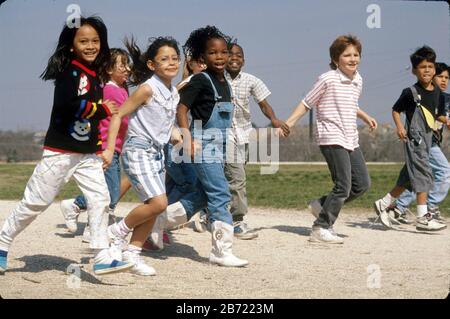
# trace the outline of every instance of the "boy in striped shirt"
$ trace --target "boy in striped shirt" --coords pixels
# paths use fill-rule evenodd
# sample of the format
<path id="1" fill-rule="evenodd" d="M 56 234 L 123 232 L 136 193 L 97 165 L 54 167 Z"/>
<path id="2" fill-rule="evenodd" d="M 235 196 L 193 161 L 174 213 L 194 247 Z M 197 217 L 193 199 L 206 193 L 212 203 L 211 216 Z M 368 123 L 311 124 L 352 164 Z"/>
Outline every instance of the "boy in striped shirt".
<path id="1" fill-rule="evenodd" d="M 361 119 L 368 124 L 371 129 L 376 129 L 378 123 L 358 107 L 358 100 L 362 90 L 362 79 L 357 70 L 360 60 L 362 47 L 358 39 L 351 35 L 344 35 L 337 38 L 330 47 L 330 53 L 331 61 L 330 66 L 332 70 L 320 75 L 312 89 L 300 103 L 286 122 L 291 127 L 312 107 L 316 107 L 316 139 L 325 158 L 335 186 L 330 193 L 318 199 L 311 201 L 309 206 L 316 219 L 312 227 L 310 241 L 334 244 L 343 244 L 343 239 L 337 235 L 333 228 L 335 222 L 344 203 L 348 202 L 360 196 L 367 191 L 370 185 L 370 179 L 363 155 L 358 144 L 357 118 Z M 279 129 L 278 134 L 284 136 L 283 132 Z"/>

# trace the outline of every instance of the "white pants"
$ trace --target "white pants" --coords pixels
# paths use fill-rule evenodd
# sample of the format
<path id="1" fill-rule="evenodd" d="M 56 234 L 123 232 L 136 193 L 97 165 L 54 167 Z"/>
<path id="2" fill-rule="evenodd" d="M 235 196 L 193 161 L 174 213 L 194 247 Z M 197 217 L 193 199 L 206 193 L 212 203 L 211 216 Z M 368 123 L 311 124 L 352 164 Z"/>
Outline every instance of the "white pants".
<path id="1" fill-rule="evenodd" d="M 15 237 L 22 231 L 42 212 L 51 204 L 61 189 L 69 180 L 73 176 L 78 186 L 87 200 L 87 210 L 91 234 L 90 247 L 94 249 L 101 249 L 109 247 L 107 235 L 107 209 L 110 199 L 109 194 L 102 167 L 102 160 L 94 154 L 83 154 L 59 153 L 45 150 L 42 158 L 36 167 L 26 186 L 23 198 L 6 220 L 0 232 L 0 247 L 8 249 Z"/>

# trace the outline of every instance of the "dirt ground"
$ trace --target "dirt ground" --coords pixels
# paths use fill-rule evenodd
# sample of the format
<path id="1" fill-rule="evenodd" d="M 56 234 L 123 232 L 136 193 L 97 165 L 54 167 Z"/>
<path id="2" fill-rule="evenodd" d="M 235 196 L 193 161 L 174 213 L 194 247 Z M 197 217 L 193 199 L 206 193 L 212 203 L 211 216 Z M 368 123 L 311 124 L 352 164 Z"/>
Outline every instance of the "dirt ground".
<path id="1" fill-rule="evenodd" d="M 450 254 L 450 229 L 435 233 L 417 232 L 413 226 L 407 226 L 402 231 L 387 230 L 380 224 L 373 224 L 374 212 L 344 210 L 334 228 L 344 238 L 345 244 L 339 247 L 308 243 L 308 238 L 313 218 L 307 211 L 250 208 L 248 222 L 259 231 L 259 238 L 249 241 L 235 240 L 234 251 L 237 256 L 250 260 L 249 266 L 240 269 L 226 268 L 209 264 L 208 259 L 211 242 L 210 233 L 195 233 L 190 227 L 172 231 L 174 242 L 163 251 L 143 254 L 145 261 L 156 269 L 157 275 L 153 277 L 141 277 L 126 273 L 96 276 L 92 272 L 92 255 L 79 236 L 74 237 L 67 232 L 59 208 L 59 203 L 55 203 L 32 223 L 15 241 L 9 253 L 8 270 L 0 279 L 0 294 L 2 298 L 245 298 L 444 298 L 449 294 Z M 0 225 L 17 202 L 0 201 Z M 117 210 L 117 216 L 123 216 L 136 204 L 120 203 Z M 80 236 L 86 221 L 86 213 L 80 217 Z"/>

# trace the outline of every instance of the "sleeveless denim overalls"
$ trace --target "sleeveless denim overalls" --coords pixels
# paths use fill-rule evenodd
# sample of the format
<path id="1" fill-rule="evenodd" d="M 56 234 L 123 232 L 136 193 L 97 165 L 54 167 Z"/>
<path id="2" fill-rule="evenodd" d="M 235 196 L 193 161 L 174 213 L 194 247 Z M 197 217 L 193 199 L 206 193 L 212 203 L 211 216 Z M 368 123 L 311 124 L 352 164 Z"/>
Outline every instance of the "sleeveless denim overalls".
<path id="1" fill-rule="evenodd" d="M 227 134 L 227 129 L 231 127 L 234 107 L 233 102 L 219 102 L 220 97 L 211 79 L 207 73 L 201 73 L 209 80 L 214 91 L 215 106 L 211 115 L 208 121 L 203 127 L 194 124 L 194 120 L 191 126 L 191 133 L 194 139 L 201 141 L 202 147 L 201 159 L 194 159 L 194 163 L 191 164 L 197 176 L 197 192 L 188 194 L 180 200 L 187 213 L 188 219 L 203 208 L 208 208 L 209 219 L 211 223 L 215 221 L 221 221 L 232 225 L 232 217 L 228 207 L 231 197 L 229 190 L 228 183 L 225 177 L 224 170 L 225 149 Z M 232 96 L 231 88 L 227 82 L 230 92 Z"/>
<path id="2" fill-rule="evenodd" d="M 410 121 L 406 120 L 405 127 L 408 136 L 407 140 L 404 144 L 405 154 L 405 164 L 400 173 L 397 184 L 415 192 L 429 192 L 433 185 L 433 177 L 431 168 L 429 162 L 429 155 L 432 142 L 433 131 L 427 126 L 424 115 L 419 106 L 417 106 Z"/>

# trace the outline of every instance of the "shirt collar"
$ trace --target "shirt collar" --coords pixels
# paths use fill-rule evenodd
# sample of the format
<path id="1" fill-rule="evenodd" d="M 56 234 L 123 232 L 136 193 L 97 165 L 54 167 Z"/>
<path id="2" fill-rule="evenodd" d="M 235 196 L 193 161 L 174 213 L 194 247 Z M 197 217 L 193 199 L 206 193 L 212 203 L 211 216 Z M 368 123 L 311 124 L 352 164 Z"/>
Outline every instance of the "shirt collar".
<path id="1" fill-rule="evenodd" d="M 160 92 L 166 100 L 169 100 L 172 96 L 175 91 L 174 90 L 174 86 L 172 85 L 170 90 L 169 90 L 159 77 L 155 74 L 152 77 L 154 83 Z"/>
<path id="2" fill-rule="evenodd" d="M 341 82 L 344 83 L 351 83 L 357 86 L 359 85 L 360 79 L 361 77 L 358 71 L 356 71 L 355 75 L 352 80 L 340 70 L 337 67 L 336 71 L 338 74 Z"/>
<path id="3" fill-rule="evenodd" d="M 74 65 L 78 67 L 90 75 L 94 77 L 96 77 L 96 72 L 90 69 L 86 66 L 80 62 L 76 60 L 72 60 L 72 65 Z"/>
<path id="4" fill-rule="evenodd" d="M 241 71 L 239 72 L 237 76 L 233 79 L 232 78 L 228 71 L 225 71 L 225 75 L 226 79 L 230 82 L 240 79 L 242 77 L 242 73 L 244 72 Z"/>

